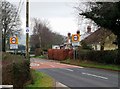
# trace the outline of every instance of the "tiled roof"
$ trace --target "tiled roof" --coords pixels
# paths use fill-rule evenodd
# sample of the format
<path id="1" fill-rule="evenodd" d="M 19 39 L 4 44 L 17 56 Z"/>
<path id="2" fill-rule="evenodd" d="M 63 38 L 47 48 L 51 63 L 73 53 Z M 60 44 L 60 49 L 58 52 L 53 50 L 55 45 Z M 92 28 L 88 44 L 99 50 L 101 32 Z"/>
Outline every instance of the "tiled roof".
<path id="1" fill-rule="evenodd" d="M 113 33 L 108 30 L 101 28 L 100 28 L 88 36 L 82 41 L 84 41 L 89 44 L 95 43 L 99 43 L 100 42 L 104 39 L 111 34 Z"/>

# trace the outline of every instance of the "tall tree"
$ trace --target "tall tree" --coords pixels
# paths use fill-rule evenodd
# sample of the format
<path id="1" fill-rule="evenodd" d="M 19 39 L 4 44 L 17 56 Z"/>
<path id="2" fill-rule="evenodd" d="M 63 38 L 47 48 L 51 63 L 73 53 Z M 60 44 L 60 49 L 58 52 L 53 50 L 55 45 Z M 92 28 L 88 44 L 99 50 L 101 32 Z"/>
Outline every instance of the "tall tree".
<path id="1" fill-rule="evenodd" d="M 19 30 L 21 22 L 20 21 L 17 8 L 15 8 L 17 7 L 7 1 L 3 0 L 2 0 L 1 9 L 2 13 L 1 11 L 2 15 L 1 21 L 2 23 L 2 30 L 1 28 L 2 32 L 2 40 L 3 38 L 2 44 L 3 42 L 2 47 L 4 49 L 2 49 L 5 53 L 6 49 L 6 39 L 10 37 L 9 36 L 14 34 L 16 32 L 20 32 L 20 28 Z"/>
<path id="2" fill-rule="evenodd" d="M 86 4 L 90 6 L 90 9 L 85 11 L 86 12 L 82 12 L 78 14 L 81 15 L 85 16 L 85 17 L 93 20 L 98 26 L 106 28 L 115 34 L 117 37 L 118 52 L 118 56 L 116 62 L 118 62 L 120 65 L 120 1 L 118 2 L 95 2 L 95 3 L 93 2 L 88 4 Z"/>
<path id="3" fill-rule="evenodd" d="M 37 48 L 45 49 L 52 48 L 50 47 L 54 44 L 61 44 L 63 40 L 63 36 L 57 33 L 51 31 L 48 25 L 50 24 L 46 21 L 41 21 L 40 19 L 36 19 L 36 18 L 32 21 L 34 21 L 33 32 L 33 34 L 30 39 L 30 43 L 33 48 L 34 46 L 34 49 Z"/>

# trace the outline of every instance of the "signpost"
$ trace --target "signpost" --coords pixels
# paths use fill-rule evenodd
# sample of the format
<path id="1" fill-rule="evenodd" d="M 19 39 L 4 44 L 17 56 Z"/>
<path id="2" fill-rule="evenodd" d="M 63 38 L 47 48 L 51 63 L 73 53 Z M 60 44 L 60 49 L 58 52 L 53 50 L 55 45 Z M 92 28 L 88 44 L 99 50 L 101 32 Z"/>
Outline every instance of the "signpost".
<path id="1" fill-rule="evenodd" d="M 74 51 L 74 59 L 75 59 L 77 54 L 76 47 L 80 46 L 80 42 L 79 44 L 80 40 L 80 35 L 78 34 L 72 34 L 72 44 Z"/>
<path id="2" fill-rule="evenodd" d="M 80 39 L 80 35 L 78 34 L 72 34 L 72 46 L 74 47 L 75 46 L 79 46 L 80 44 L 79 45 Z"/>
<path id="3" fill-rule="evenodd" d="M 26 33 L 29 33 L 29 27 L 26 27 Z"/>
<path id="4" fill-rule="evenodd" d="M 18 49 L 18 37 L 10 37 L 10 49 Z"/>
<path id="5" fill-rule="evenodd" d="M 80 41 L 80 35 L 78 34 L 72 34 L 72 42 L 76 42 Z"/>
<path id="6" fill-rule="evenodd" d="M 10 37 L 10 49 L 14 49 L 14 53 L 16 54 L 16 49 L 18 49 L 18 37 Z"/>

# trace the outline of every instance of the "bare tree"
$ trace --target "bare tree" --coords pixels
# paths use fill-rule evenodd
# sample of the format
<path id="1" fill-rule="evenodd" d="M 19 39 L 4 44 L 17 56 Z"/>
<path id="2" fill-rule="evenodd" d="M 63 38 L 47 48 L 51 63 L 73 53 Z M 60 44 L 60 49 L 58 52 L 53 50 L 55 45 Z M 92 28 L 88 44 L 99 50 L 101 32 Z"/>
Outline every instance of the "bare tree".
<path id="1" fill-rule="evenodd" d="M 20 29 L 17 28 L 20 28 L 21 23 L 19 18 L 18 11 L 16 7 L 17 6 L 15 6 L 8 2 L 4 0 L 2 0 L 1 9 L 2 13 L 1 11 L 2 15 L 1 21 L 2 23 L 2 30 L 1 28 L 2 32 L 3 43 L 2 41 L 3 45 L 3 48 L 2 46 L 4 53 L 6 50 L 6 39 L 10 37 L 12 35 L 17 32 L 20 32 Z"/>
<path id="2" fill-rule="evenodd" d="M 32 47 L 37 48 L 47 49 L 51 47 L 53 43 L 54 44 L 61 44 L 63 40 L 63 36 L 57 33 L 51 31 L 48 25 L 49 25 L 48 21 L 41 21 L 40 19 L 36 19 L 35 17 L 34 21 L 33 34 L 31 37 L 30 42 Z"/>
<path id="3" fill-rule="evenodd" d="M 2 25 L 1 21 L 2 17 L 1 18 L 2 13 L 1 9 L 0 10 L 0 29 L 1 29 L 2 29 Z M 0 44 L 2 44 L 2 30 L 1 30 L 0 31 Z M 2 8 L 2 4 L 1 6 L 2 2 L 0 0 L 0 8 L 1 8 Z M 2 50 L 2 45 L 0 45 L 0 53 Z M 0 55 L 1 57 L 1 52 Z M 1 84 L 1 83 L 0 82 L 0 84 Z"/>

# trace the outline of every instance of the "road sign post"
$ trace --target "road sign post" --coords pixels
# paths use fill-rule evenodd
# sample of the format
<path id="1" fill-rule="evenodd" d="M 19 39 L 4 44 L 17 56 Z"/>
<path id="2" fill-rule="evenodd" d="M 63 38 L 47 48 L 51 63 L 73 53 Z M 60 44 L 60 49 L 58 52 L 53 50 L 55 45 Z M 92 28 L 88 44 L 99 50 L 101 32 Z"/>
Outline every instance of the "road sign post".
<path id="1" fill-rule="evenodd" d="M 16 50 L 18 49 L 18 37 L 10 37 L 10 49 L 13 49 L 15 54 L 16 54 Z"/>
<path id="2" fill-rule="evenodd" d="M 78 34 L 72 34 L 72 45 L 74 49 L 74 59 L 76 59 L 77 55 L 76 47 L 80 46 L 80 35 Z"/>
<path id="3" fill-rule="evenodd" d="M 10 49 L 18 49 L 18 37 L 10 37 Z"/>

